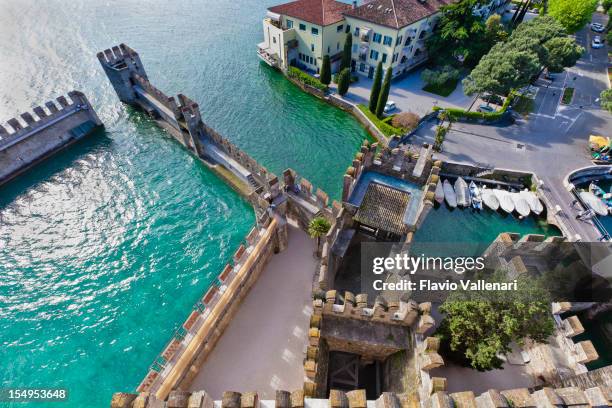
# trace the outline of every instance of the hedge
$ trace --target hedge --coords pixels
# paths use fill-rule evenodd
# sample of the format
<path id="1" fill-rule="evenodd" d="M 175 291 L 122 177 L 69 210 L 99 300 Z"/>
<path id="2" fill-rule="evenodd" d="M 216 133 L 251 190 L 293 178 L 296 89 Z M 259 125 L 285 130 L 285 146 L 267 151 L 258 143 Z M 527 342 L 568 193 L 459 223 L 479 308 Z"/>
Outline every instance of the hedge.
<path id="1" fill-rule="evenodd" d="M 432 109 L 435 111 L 445 111 L 448 115 L 451 120 L 464 119 L 480 120 L 491 121 L 495 121 L 501 119 L 507 110 L 515 95 L 512 91 L 504 102 L 500 110 L 495 112 L 487 112 L 469 111 L 469 112 L 462 109 L 454 108 L 443 108 L 436 106 Z"/>
<path id="2" fill-rule="evenodd" d="M 317 79 L 305 73 L 299 69 L 295 67 L 289 67 L 287 73 L 288 77 L 295 79 L 302 83 L 313 87 L 322 91 L 327 91 L 327 86 L 322 83 Z"/>
<path id="3" fill-rule="evenodd" d="M 396 128 L 386 122 L 385 119 L 378 119 L 375 114 L 369 111 L 369 108 L 364 105 L 360 104 L 356 106 L 358 106 L 359 110 L 365 114 L 368 118 L 385 136 L 390 137 L 394 135 L 402 135 L 405 131 L 402 129 Z"/>

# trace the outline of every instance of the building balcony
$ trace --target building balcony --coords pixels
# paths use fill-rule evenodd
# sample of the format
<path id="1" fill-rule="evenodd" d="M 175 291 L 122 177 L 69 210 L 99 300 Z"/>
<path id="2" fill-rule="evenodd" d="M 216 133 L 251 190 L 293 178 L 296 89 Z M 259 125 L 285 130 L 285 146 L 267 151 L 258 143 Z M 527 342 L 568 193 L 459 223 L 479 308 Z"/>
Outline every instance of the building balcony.
<path id="1" fill-rule="evenodd" d="M 280 62 L 278 56 L 268 48 L 266 48 L 266 43 L 260 43 L 257 47 L 257 53 L 259 58 L 263 61 L 270 66 L 274 68 L 280 68 Z"/>

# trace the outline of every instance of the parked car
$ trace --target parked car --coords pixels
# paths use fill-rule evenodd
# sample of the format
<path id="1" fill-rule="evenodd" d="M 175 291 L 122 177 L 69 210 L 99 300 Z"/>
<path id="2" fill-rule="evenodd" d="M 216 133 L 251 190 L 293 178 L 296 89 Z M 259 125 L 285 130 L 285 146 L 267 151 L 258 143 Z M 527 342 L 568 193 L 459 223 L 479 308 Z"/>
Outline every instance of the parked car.
<path id="1" fill-rule="evenodd" d="M 383 108 L 384 113 L 388 113 L 393 111 L 396 109 L 396 105 L 395 102 L 391 101 L 388 101 L 385 105 L 384 110 Z"/>
<path id="2" fill-rule="evenodd" d="M 603 24 L 597 23 L 591 23 L 591 30 L 598 33 L 602 33 L 605 31 L 605 27 Z"/>
<path id="3" fill-rule="evenodd" d="M 496 111 L 493 107 L 486 105 L 482 104 L 484 105 L 480 105 L 477 110 L 480 112 L 487 113 L 492 113 Z"/>
<path id="4" fill-rule="evenodd" d="M 551 81 L 554 81 L 555 77 L 555 75 L 547 71 L 544 74 L 544 79 Z"/>
<path id="5" fill-rule="evenodd" d="M 591 47 L 594 49 L 598 49 L 603 47 L 603 43 L 601 37 L 599 36 L 594 36 L 593 41 L 592 39 Z"/>

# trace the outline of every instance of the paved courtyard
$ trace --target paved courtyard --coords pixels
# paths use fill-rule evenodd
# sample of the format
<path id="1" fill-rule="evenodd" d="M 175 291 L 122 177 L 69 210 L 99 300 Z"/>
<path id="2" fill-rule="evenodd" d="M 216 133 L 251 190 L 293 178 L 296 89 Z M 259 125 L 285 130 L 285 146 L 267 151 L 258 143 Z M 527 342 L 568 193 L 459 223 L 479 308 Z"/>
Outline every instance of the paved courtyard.
<path id="1" fill-rule="evenodd" d="M 444 97 L 421 90 L 425 85 L 421 78 L 422 67 L 412 72 L 403 78 L 392 82 L 388 100 L 395 102 L 398 109 L 396 112 L 413 112 L 421 116 L 431 112 L 433 106 L 436 105 L 446 107 L 467 108 L 472 104 L 473 98 L 465 95 L 460 82 L 457 87 L 451 95 Z M 352 84 L 344 98 L 358 105 L 358 103 L 368 105 L 370 92 L 373 80 L 363 76 L 359 76 L 359 81 Z"/>

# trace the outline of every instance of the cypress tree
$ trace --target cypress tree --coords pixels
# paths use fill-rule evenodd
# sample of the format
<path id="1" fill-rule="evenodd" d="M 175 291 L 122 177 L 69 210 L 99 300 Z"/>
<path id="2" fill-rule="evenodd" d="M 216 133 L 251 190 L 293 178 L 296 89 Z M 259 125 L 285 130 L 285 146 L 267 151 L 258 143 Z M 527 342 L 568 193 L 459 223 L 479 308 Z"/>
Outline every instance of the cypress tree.
<path id="1" fill-rule="evenodd" d="M 323 58 L 320 73 L 320 82 L 328 86 L 331 81 L 331 71 L 330 60 L 329 55 L 325 55 Z"/>
<path id="2" fill-rule="evenodd" d="M 384 109 L 385 105 L 387 101 L 390 89 L 391 82 L 392 70 L 390 66 L 386 72 L 386 73 L 379 96 L 376 108 L 376 115 L 379 119 L 383 117 Z"/>
<path id="3" fill-rule="evenodd" d="M 380 93 L 382 81 L 382 62 L 379 62 L 375 71 L 373 82 L 371 89 L 370 97 L 369 102 L 369 108 L 370 112 L 375 113 L 377 108 L 378 98 Z"/>
<path id="4" fill-rule="evenodd" d="M 341 95 L 345 95 L 347 92 L 349 88 L 350 80 L 350 72 L 349 68 L 343 68 L 338 75 L 338 93 Z"/>
<path id="5" fill-rule="evenodd" d="M 351 32 L 347 32 L 349 33 L 346 33 L 346 37 L 341 61 L 340 70 L 344 69 L 345 68 L 350 68 L 351 64 L 352 42 L 352 36 Z"/>

